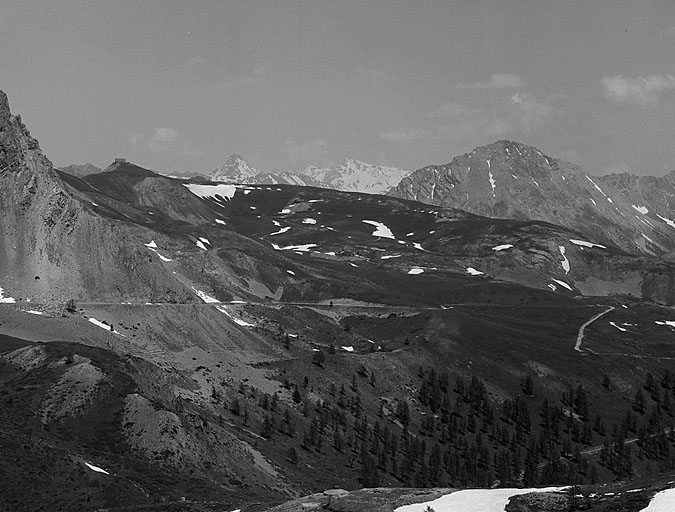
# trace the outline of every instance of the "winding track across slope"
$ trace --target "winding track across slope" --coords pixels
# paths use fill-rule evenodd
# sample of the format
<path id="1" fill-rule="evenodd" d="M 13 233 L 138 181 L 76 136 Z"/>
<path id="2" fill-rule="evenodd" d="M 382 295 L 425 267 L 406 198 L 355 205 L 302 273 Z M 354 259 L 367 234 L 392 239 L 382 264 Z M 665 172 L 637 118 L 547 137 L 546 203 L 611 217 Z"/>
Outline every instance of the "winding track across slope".
<path id="1" fill-rule="evenodd" d="M 575 346 L 574 345 L 574 350 L 581 353 L 582 352 L 581 345 L 583 340 L 585 328 L 603 316 L 610 312 L 616 308 L 613 306 L 609 306 L 606 310 L 602 312 L 597 314 L 592 317 L 580 327 L 577 338 Z"/>

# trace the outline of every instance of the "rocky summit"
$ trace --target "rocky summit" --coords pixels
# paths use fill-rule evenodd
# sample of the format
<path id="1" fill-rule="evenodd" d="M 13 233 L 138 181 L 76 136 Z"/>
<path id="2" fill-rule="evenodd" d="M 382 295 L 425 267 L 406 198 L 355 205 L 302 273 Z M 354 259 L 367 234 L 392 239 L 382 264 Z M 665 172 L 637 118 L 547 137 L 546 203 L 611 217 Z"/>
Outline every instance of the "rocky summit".
<path id="1" fill-rule="evenodd" d="M 675 247 L 675 216 L 671 205 L 675 206 L 675 188 L 669 175 L 663 178 L 616 176 L 595 177 L 580 167 L 548 156 L 535 148 L 511 141 L 499 141 L 454 158 L 449 164 L 426 166 L 405 177 L 391 193 L 397 197 L 421 201 L 430 204 L 460 208 L 470 212 L 491 217 L 540 220 L 567 227 L 592 238 L 617 247 L 627 252 L 668 257 Z"/>

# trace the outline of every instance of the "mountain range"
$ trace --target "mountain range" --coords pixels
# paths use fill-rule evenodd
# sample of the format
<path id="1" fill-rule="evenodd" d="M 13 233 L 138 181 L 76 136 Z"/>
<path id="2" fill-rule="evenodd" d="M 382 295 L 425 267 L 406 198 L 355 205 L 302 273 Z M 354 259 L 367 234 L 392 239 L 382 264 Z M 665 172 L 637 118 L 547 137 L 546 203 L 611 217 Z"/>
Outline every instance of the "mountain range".
<path id="1" fill-rule="evenodd" d="M 533 496 L 505 496 L 510 510 L 558 510 L 581 502 L 587 510 L 641 511 L 657 493 L 670 489 L 675 475 L 675 386 L 672 374 L 675 290 L 675 265 L 670 263 L 669 178 L 595 177 L 519 143 L 499 141 L 440 166 L 427 166 L 406 177 L 387 195 L 257 181 L 262 176 L 235 156 L 216 179 L 175 179 L 122 160 L 83 178 L 55 169 L 0 93 L 0 442 L 2 446 L 0 500 L 8 509 L 89 510 L 105 509 L 146 510 L 381 510 L 428 501 L 461 488 L 561 487 Z M 339 169 L 307 171 L 319 181 L 364 188 L 366 167 L 348 160 Z"/>
<path id="2" fill-rule="evenodd" d="M 379 194 L 385 193 L 394 187 L 409 171 L 402 169 L 368 164 L 354 159 L 345 159 L 341 164 L 327 168 L 310 166 L 299 172 L 281 171 L 268 173 L 259 171 L 254 168 L 249 167 L 240 155 L 234 153 L 222 166 L 209 175 L 210 180 L 232 183 L 263 184 L 283 184 L 329 188 L 338 190 Z"/>

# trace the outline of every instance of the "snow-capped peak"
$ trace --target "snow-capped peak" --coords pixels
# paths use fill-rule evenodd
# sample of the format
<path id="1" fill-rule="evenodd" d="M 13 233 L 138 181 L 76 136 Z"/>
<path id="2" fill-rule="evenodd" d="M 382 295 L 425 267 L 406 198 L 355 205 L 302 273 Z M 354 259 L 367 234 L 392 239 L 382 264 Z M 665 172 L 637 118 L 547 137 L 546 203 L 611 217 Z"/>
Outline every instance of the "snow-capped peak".
<path id="1" fill-rule="evenodd" d="M 241 156 L 235 153 L 231 155 L 225 163 L 221 167 L 217 169 L 209 176 L 212 181 L 220 181 L 242 183 L 248 182 L 250 178 L 258 174 L 258 171 L 254 168 L 250 167 Z"/>
<path id="2" fill-rule="evenodd" d="M 341 163 L 332 167 L 324 167 L 310 166 L 304 169 L 301 174 L 323 184 L 329 188 L 348 191 L 354 191 L 380 194 L 386 192 L 398 184 L 400 180 L 410 172 L 403 169 L 370 164 L 351 158 L 347 158 Z"/>

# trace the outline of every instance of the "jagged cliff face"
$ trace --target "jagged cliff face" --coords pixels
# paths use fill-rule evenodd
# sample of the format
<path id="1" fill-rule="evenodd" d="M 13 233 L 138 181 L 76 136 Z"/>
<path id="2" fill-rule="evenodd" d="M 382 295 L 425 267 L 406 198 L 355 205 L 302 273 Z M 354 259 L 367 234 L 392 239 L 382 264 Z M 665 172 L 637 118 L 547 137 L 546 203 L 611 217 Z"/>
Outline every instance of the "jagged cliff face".
<path id="1" fill-rule="evenodd" d="M 404 178 L 392 192 L 394 196 L 442 206 L 451 206 L 489 217 L 541 220 L 570 228 L 596 240 L 611 244 L 631 253 L 654 255 L 664 255 L 675 249 L 675 225 L 669 198 L 675 206 L 675 190 L 671 181 L 654 178 L 634 178 L 594 177 L 578 166 L 547 156 L 535 148 L 509 141 L 499 141 L 490 145 L 476 148 L 472 152 L 457 157 L 448 164 L 427 166 Z"/>
<path id="2" fill-rule="evenodd" d="M 0 285 L 4 290 L 5 295 L 20 299 L 46 302 L 85 298 L 150 297 L 161 289 L 170 296 L 189 296 L 179 284 L 170 282 L 157 262 L 148 261 L 147 254 L 135 248 L 138 244 L 132 242 L 141 230 L 119 222 L 111 221 L 93 213 L 90 205 L 76 198 L 59 178 L 50 161 L 43 154 L 36 139 L 32 138 L 19 117 L 11 114 L 6 95 L 0 91 Z"/>

